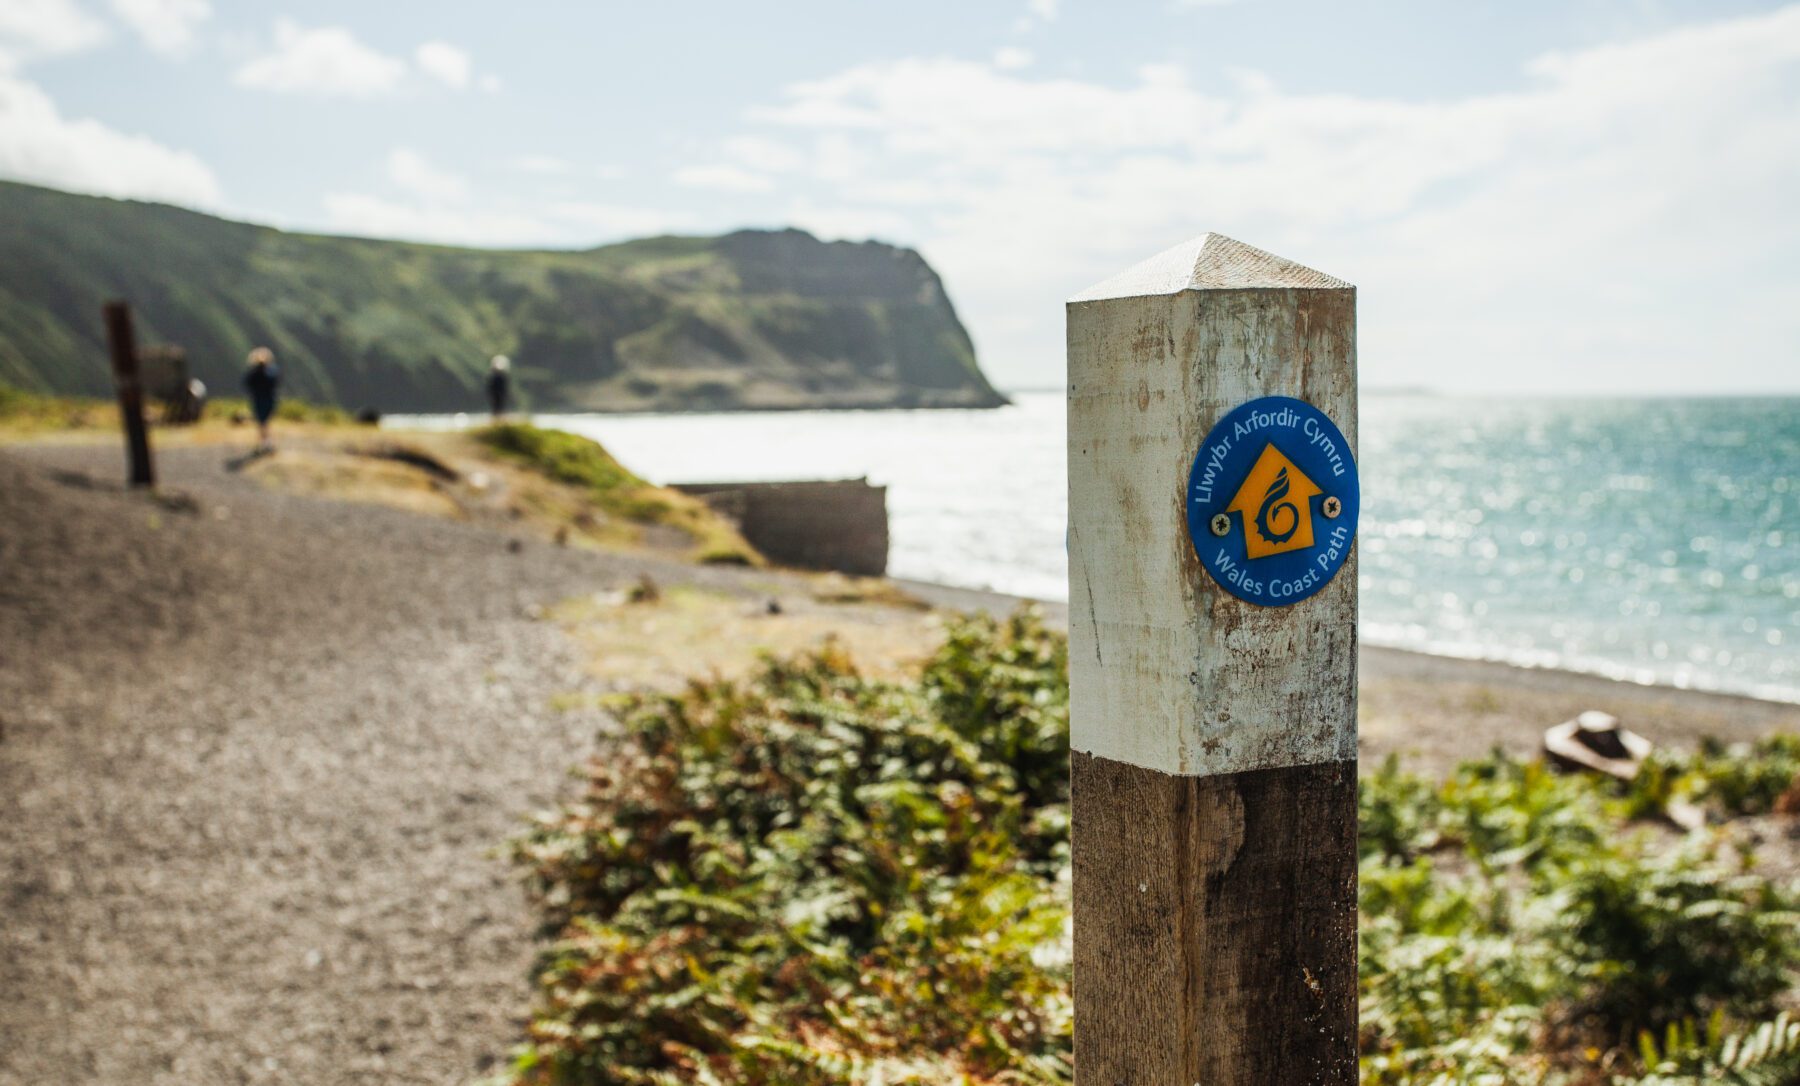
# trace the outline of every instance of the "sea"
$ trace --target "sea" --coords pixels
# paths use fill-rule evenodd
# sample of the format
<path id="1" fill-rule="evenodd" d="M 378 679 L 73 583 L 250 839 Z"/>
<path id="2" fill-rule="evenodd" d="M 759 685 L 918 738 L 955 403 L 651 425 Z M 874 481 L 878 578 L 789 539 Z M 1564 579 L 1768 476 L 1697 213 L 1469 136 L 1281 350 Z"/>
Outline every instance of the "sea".
<path id="1" fill-rule="evenodd" d="M 1359 408 L 1361 636 L 1371 644 L 1800 703 L 1800 398 L 1498 398 L 1365 394 Z M 598 439 L 635 472 L 662 483 L 866 477 L 889 488 L 892 575 L 1046 599 L 1067 599 L 1065 409 L 1061 391 L 1024 391 L 999 410 L 539 416 L 534 422 Z M 463 419 L 411 417 L 393 424 L 455 426 Z"/>

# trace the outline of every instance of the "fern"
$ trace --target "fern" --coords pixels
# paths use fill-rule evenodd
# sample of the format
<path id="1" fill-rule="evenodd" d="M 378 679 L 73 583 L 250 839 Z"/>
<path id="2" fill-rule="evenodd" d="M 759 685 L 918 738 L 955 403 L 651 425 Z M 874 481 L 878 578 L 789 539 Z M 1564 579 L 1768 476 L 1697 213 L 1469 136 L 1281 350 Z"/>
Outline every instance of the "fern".
<path id="1" fill-rule="evenodd" d="M 1697 1086 L 1702 1083 L 1735 1086 L 1795 1086 L 1800 1083 L 1800 1022 L 1785 1012 L 1752 1028 L 1725 1034 L 1722 1014 L 1714 1013 L 1703 1033 L 1690 1021 L 1669 1026 L 1660 1045 L 1649 1032 L 1640 1036 L 1640 1050 L 1646 1070 L 1640 1077 L 1614 1079 L 1615 1086 Z"/>

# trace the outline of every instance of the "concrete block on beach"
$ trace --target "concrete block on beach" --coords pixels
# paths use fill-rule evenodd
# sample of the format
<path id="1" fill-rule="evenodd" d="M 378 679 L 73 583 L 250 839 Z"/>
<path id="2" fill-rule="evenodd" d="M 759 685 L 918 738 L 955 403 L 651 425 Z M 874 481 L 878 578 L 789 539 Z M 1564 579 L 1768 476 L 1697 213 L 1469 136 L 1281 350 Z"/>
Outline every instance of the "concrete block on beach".
<path id="1" fill-rule="evenodd" d="M 886 574 L 889 540 L 885 486 L 871 486 L 865 477 L 851 480 L 742 483 L 698 483 L 677 485 L 673 488 L 701 498 L 717 511 L 735 521 L 744 538 L 771 560 L 784 565 L 865 576 L 882 576 Z"/>

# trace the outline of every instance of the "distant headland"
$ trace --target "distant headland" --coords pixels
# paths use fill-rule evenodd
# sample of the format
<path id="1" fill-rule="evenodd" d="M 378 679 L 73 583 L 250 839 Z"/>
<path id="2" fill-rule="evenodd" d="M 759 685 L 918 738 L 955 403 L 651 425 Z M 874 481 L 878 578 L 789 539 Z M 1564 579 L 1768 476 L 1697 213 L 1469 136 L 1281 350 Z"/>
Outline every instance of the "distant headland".
<path id="1" fill-rule="evenodd" d="M 217 390 L 234 389 L 245 352 L 259 343 L 273 347 L 293 395 L 352 409 L 409 412 L 476 410 L 489 356 L 512 357 L 520 406 L 537 411 L 646 411 L 989 407 L 1006 403 L 978 368 L 971 341 L 935 272 L 917 252 L 877 242 L 824 242 L 800 230 L 747 230 L 716 237 L 657 237 L 578 251 L 499 251 L 293 233 L 162 205 L 79 195 L 0 181 L 0 382 L 39 392 L 103 395 L 111 389 L 99 312 L 105 298 L 126 297 L 139 315 L 141 342 L 181 345 L 192 373 Z"/>

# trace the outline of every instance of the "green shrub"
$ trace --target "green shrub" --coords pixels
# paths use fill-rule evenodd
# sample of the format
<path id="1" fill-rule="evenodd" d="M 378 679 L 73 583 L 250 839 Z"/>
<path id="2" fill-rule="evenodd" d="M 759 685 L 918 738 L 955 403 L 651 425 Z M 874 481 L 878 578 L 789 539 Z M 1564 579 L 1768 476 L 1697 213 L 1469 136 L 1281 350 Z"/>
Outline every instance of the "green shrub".
<path id="1" fill-rule="evenodd" d="M 1657 751 L 1629 787 L 1626 798 L 1633 814 L 1654 814 L 1678 800 L 1698 804 L 1710 810 L 1715 817 L 1763 814 L 1775 809 L 1786 795 L 1800 805 L 1800 735 L 1778 734 L 1745 744 L 1725 745 L 1711 738 L 1704 740 L 1696 752 Z"/>
<path id="2" fill-rule="evenodd" d="M 1752 1018 L 1770 1012 L 1773 998 L 1790 986 L 1796 959 L 1793 900 L 1762 878 L 1725 874 L 1707 847 L 1691 845 L 1665 854 L 1599 853 L 1572 868 L 1557 892 L 1565 923 L 1547 933 L 1559 946 L 1562 956 L 1590 980 L 1575 1008 L 1593 1017 L 1603 1039 L 1626 1043 L 1639 1031 L 1657 1031 L 1682 1020 L 1705 1016 L 1717 1009 Z"/>
<path id="3" fill-rule="evenodd" d="M 680 695 L 638 698 L 624 715 L 625 735 L 588 766 L 582 792 L 514 845 L 552 942 L 538 974 L 535 1013 L 511 1075 L 520 1084 L 867 1085 L 897 1083 L 1068 1083 L 1070 1075 L 1066 642 L 1029 615 L 956 622 L 913 683 L 870 680 L 836 649 L 768 663 L 750 680 L 696 682 Z M 1387 763 L 1362 781 L 1359 970 L 1363 1082 L 1374 1084 L 1631 1084 L 1671 1086 L 1737 1070 L 1754 1049 L 1756 1076 L 1724 1081 L 1792 1083 L 1787 1025 L 1759 1027 L 1796 979 L 1795 919 L 1787 890 L 1743 872 L 1721 838 L 1704 832 L 1672 848 L 1669 833 L 1629 825 L 1631 800 L 1610 783 L 1490 754 L 1434 785 Z M 1753 782 L 1715 796 L 1767 797 L 1782 767 L 1715 763 L 1707 779 Z M 1779 763 L 1791 747 L 1773 740 L 1731 757 Z"/>
<path id="4" fill-rule="evenodd" d="M 1750 1028 L 1729 1034 L 1723 1030 L 1723 1014 L 1712 1015 L 1703 1034 L 1691 1019 L 1668 1027 L 1660 1044 L 1647 1032 L 1640 1040 L 1641 1060 L 1648 1071 L 1640 1078 L 1616 1081 L 1625 1086 L 1701 1086 L 1706 1083 L 1727 1086 L 1791 1086 L 1800 1080 L 1800 1023 L 1784 1013 Z"/>
<path id="5" fill-rule="evenodd" d="M 758 1084 L 847 1082 L 1066 1081 L 1070 1021 L 1067 966 L 1051 963 L 1066 937 L 1067 899 L 1057 888 L 1067 834 L 1066 809 L 1049 812 L 1029 801 L 1026 787 L 1066 792 L 1041 772 L 1044 750 L 1067 752 L 1067 701 L 1042 692 L 1059 686 L 1063 643 L 1030 617 L 958 626 L 915 687 L 867 680 L 836 650 L 769 663 L 750 681 L 696 683 L 678 697 L 643 697 L 625 716 L 626 737 L 617 750 L 590 765 L 582 799 L 543 819 L 515 848 L 558 939 L 544 963 L 530 1039 L 516 1066 L 520 1082 L 613 1084 L 667 1081 Z M 993 727 L 972 727 L 980 711 Z"/>

